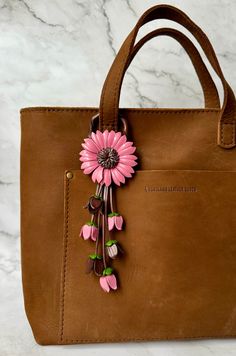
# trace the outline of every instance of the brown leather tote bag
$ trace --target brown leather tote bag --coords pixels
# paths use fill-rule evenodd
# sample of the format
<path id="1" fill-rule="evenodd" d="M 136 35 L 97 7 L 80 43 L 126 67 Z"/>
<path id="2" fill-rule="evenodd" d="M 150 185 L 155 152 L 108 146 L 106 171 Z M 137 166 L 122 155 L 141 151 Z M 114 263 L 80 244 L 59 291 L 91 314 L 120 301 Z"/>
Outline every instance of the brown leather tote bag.
<path id="1" fill-rule="evenodd" d="M 171 6 L 158 5 L 145 12 L 124 42 L 109 71 L 103 88 L 99 108 L 76 108 L 46 107 L 26 108 L 21 110 L 21 236 L 23 287 L 26 312 L 36 340 L 39 344 L 59 344 L 153 340 L 235 337 L 236 333 L 236 167 L 235 133 L 236 107 L 234 94 L 224 77 L 214 51 L 206 35 L 181 11 Z M 186 49 L 196 70 L 204 92 L 205 109 L 119 109 L 119 97 L 124 74 L 136 53 L 151 38 L 163 35 L 174 37 Z M 221 81 L 224 89 L 224 100 L 221 107 L 215 85 L 196 48 L 188 38 L 174 29 L 163 28 L 149 33 L 135 45 L 136 36 L 140 27 L 146 23 L 161 18 L 177 21 L 194 35 Z"/>

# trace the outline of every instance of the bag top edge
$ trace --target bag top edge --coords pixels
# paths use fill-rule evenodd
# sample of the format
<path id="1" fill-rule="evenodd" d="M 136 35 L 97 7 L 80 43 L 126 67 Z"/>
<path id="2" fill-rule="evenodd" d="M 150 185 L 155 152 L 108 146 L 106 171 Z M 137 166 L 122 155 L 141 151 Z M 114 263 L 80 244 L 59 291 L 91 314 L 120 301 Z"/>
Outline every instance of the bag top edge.
<path id="1" fill-rule="evenodd" d="M 173 113 L 174 112 L 187 112 L 185 113 L 194 112 L 219 112 L 222 110 L 219 108 L 140 108 L 136 107 L 138 108 L 120 108 L 120 111 L 137 112 L 153 112 L 158 113 L 169 112 Z M 95 107 L 62 107 L 58 106 L 52 107 L 42 106 L 38 106 L 36 107 L 25 107 L 20 109 L 20 113 L 30 112 L 35 111 L 39 112 L 46 111 L 56 112 L 65 111 L 86 111 L 98 113 L 99 109 Z"/>

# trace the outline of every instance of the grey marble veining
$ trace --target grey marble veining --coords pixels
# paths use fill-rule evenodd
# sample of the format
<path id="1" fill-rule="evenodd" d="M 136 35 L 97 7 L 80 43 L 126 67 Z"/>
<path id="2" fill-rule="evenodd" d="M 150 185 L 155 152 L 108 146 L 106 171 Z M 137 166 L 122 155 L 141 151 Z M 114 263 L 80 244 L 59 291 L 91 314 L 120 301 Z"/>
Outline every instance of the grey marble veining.
<path id="1" fill-rule="evenodd" d="M 168 356 L 177 355 L 215 356 L 236 355 L 236 340 L 217 340 L 186 342 L 165 342 L 133 344 L 55 347 L 40 347 L 35 342 L 24 313 L 21 284 L 19 242 L 19 156 L 20 134 L 19 109 L 26 106 L 98 106 L 101 89 L 108 69 L 122 42 L 134 25 L 140 15 L 149 7 L 155 5 L 157 1 L 125 0 L 0 0 L 0 136 L 0 292 L 0 356 L 37 355 L 107 355 L 111 353 L 127 355 Z M 174 40 L 163 37 L 150 41 L 137 55 L 128 71 L 122 88 L 121 107 L 203 107 L 203 95 L 192 65 L 185 52 Z M 236 2 L 225 0 L 178 0 L 167 2 L 178 6 L 189 14 L 203 29 L 209 36 L 214 46 L 226 77 L 235 91 L 236 87 L 236 72 L 235 68 L 236 56 Z M 140 32 L 140 36 L 157 26 L 168 26 L 183 29 L 178 25 L 162 20 L 147 25 Z M 221 87 L 212 69 L 212 74 L 222 95 Z"/>

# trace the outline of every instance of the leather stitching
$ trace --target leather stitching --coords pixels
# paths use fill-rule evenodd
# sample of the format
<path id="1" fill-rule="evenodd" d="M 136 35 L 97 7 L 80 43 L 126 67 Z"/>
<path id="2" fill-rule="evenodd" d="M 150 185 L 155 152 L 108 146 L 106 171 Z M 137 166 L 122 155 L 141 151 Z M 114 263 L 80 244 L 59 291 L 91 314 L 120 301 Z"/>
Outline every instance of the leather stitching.
<path id="1" fill-rule="evenodd" d="M 137 108 L 133 108 L 123 109 L 122 107 L 121 111 L 126 110 L 129 112 L 134 112 L 138 114 L 144 114 L 142 113 L 153 114 L 175 114 L 196 113 L 200 113 L 219 112 L 222 110 L 218 109 L 203 109 L 205 108 L 199 109 L 170 109 L 172 110 L 164 109 L 155 109 L 151 108 L 147 109 Z M 96 108 L 39 108 L 35 107 L 37 108 L 27 108 L 21 109 L 20 113 L 23 114 L 26 112 L 88 112 L 95 113 L 99 110 Z"/>
<path id="2" fill-rule="evenodd" d="M 125 342 L 132 341 L 134 342 L 162 340 L 179 340 L 198 339 L 221 338 L 225 338 L 236 337 L 236 335 L 219 335 L 215 334 L 211 335 L 187 336 L 159 337 L 150 337 L 150 336 L 139 338 L 125 337 L 127 338 L 101 338 L 81 339 L 77 338 L 73 339 L 64 339 L 65 312 L 65 302 L 66 288 L 66 284 L 68 253 L 69 226 L 69 219 L 70 221 L 69 215 L 70 211 L 69 207 L 70 201 L 70 185 L 71 179 L 66 179 L 65 209 L 65 216 L 64 220 L 65 224 L 64 237 L 64 252 L 63 263 L 62 286 L 61 309 L 61 324 L 60 337 L 59 344 L 68 343 L 66 344 L 73 343 L 84 343 L 121 342 Z"/>
<path id="3" fill-rule="evenodd" d="M 101 99 L 102 103 L 101 107 L 101 111 L 100 115 L 99 120 L 101 120 L 100 125 L 102 130 L 103 128 L 104 119 L 103 121 L 104 104 L 104 97 L 106 89 L 107 83 L 107 78 L 104 84 L 104 90 L 102 92 Z"/>
<path id="4" fill-rule="evenodd" d="M 201 42 L 194 33 L 194 29 L 202 41 L 204 41 L 205 39 L 207 50 L 209 50 L 211 53 L 211 48 L 204 33 L 190 20 L 190 24 L 193 28 L 193 30 L 191 32 L 197 39 L 200 44 L 201 44 Z M 119 86 L 119 81 L 116 81 L 115 92 L 114 90 L 113 101 L 113 106 L 112 110 L 114 111 L 112 113 L 111 124 L 114 128 L 116 119 L 113 115 L 115 116 L 116 108 L 116 104 L 117 98 L 119 94 L 117 91 L 117 90 Z M 134 36 L 133 40 L 132 38 L 129 46 L 128 54 L 129 53 L 136 37 L 137 33 L 140 28 L 143 24 L 141 22 L 141 26 L 139 24 L 140 20 L 136 25 L 135 27 L 136 31 L 134 31 Z M 123 67 L 123 65 L 126 61 L 126 56 L 120 64 L 119 72 L 118 73 L 117 77 L 120 78 L 120 74 L 121 74 L 124 67 L 126 66 Z M 107 85 L 107 81 L 105 84 L 105 88 Z M 151 9 L 150 12 L 151 14 Z"/>
<path id="5" fill-rule="evenodd" d="M 112 119 L 111 117 L 112 122 L 111 123 L 112 127 L 116 128 L 117 124 L 117 121 L 115 116 L 117 101 L 119 101 L 120 91 L 118 93 L 118 88 L 120 89 L 119 86 L 119 84 L 123 84 L 118 81 L 120 80 L 116 80 L 116 84 L 114 93 L 113 108 Z M 120 69 L 118 73 L 118 79 L 119 79 L 122 72 L 127 70 L 125 68 L 128 62 L 128 58 L 126 56 L 121 63 L 120 65 Z M 135 39 L 137 35 L 138 30 L 133 40 L 131 40 L 131 43 L 130 43 L 128 52 L 130 53 L 131 52 L 131 48 L 133 47 Z M 119 106 L 119 103 L 118 104 Z"/>
<path id="6" fill-rule="evenodd" d="M 235 140 L 235 123 L 223 123 L 221 126 L 221 142 L 222 142 L 224 146 L 232 146 L 230 145 L 234 144 Z M 233 126 L 231 132 L 231 142 L 227 143 L 225 142 L 224 131 L 224 125 L 231 125 Z"/>
<path id="7" fill-rule="evenodd" d="M 64 341 L 67 343 L 90 343 L 103 342 L 101 343 L 110 342 L 124 342 L 131 341 L 135 342 L 142 341 L 155 341 L 161 340 L 159 341 L 170 340 L 172 341 L 177 340 L 181 340 L 200 339 L 204 339 L 223 338 L 221 339 L 235 338 L 236 336 L 236 335 L 218 335 L 212 334 L 214 335 L 204 336 L 185 336 L 167 337 L 169 336 L 157 338 L 159 337 L 151 337 L 147 336 L 146 338 L 105 338 L 85 339 L 65 339 Z"/>
<path id="8" fill-rule="evenodd" d="M 62 284 L 62 288 L 61 309 L 61 323 L 60 340 L 63 341 L 64 330 L 65 316 L 65 310 L 64 312 L 65 305 L 66 285 L 66 279 L 67 265 L 68 247 L 69 227 L 69 209 L 70 189 L 70 183 L 71 179 L 64 178 L 66 179 L 66 184 L 65 205 L 65 218 L 64 223 L 65 221 L 64 240 L 64 252 L 63 265 Z"/>
<path id="9" fill-rule="evenodd" d="M 117 96 L 117 92 L 119 85 L 119 81 L 116 81 L 116 84 L 114 94 L 113 106 L 112 110 L 113 108 L 112 116 L 111 121 L 112 119 L 112 124 L 111 122 L 112 127 L 116 127 L 115 123 L 116 121 L 115 113 L 116 111 L 116 104 L 117 98 L 119 94 Z M 123 64 L 125 68 L 125 63 L 127 62 L 126 59 L 122 61 L 118 75 L 118 77 L 119 79 L 121 72 L 122 74 Z M 120 91 L 119 92 L 120 94 Z"/>
<path id="10" fill-rule="evenodd" d="M 170 6 L 166 5 L 159 5 L 150 9 L 140 18 L 135 27 L 129 36 L 131 36 L 130 42 L 128 46 L 128 56 L 134 43 L 137 34 L 139 29 L 146 23 L 155 19 L 148 19 L 148 17 L 152 12 L 159 8 L 162 8 L 173 11 L 173 15 L 180 15 L 181 21 L 173 16 L 173 18 L 167 18 L 181 24 L 188 29 L 198 42 L 203 50 L 212 66 L 216 71 L 223 85 L 224 89 L 225 99 L 225 103 L 222 110 L 222 121 L 225 122 L 224 115 L 227 104 L 229 105 L 228 90 L 229 86 L 224 77 L 220 66 L 218 61 L 214 50 L 210 42 L 204 32 L 189 18 L 183 13 Z M 112 110 L 111 125 L 115 126 L 116 120 L 115 114 L 117 102 L 119 98 L 119 94 L 117 91 L 119 84 L 116 79 L 115 91 L 113 95 L 113 105 Z M 118 75 L 115 76 L 119 79 L 120 75 L 122 72 L 123 65 L 126 61 L 127 57 L 120 61 L 119 66 Z M 107 126 L 110 127 L 109 120 Z M 231 144 L 225 144 L 225 146 L 229 146 Z M 104 98 L 105 93 L 102 97 Z M 126 40 L 130 39 L 128 37 Z M 102 101 L 102 105 L 104 104 Z M 107 87 L 107 81 L 106 83 Z M 104 117 L 103 120 L 104 123 Z"/>

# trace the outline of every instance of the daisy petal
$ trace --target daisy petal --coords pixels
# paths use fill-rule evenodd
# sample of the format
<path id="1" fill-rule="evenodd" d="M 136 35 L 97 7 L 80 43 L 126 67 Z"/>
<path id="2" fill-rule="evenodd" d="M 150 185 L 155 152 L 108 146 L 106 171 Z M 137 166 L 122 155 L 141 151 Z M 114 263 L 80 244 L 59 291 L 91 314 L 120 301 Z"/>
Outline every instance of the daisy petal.
<path id="1" fill-rule="evenodd" d="M 131 177 L 131 173 L 134 173 L 134 171 L 132 167 L 125 165 L 121 163 L 119 163 L 116 167 L 119 172 L 120 172 L 126 177 Z"/>
<path id="2" fill-rule="evenodd" d="M 97 159 L 97 155 L 93 154 L 89 154 L 91 155 L 84 155 L 79 158 L 79 160 L 83 162 L 90 161 L 95 161 Z"/>
<path id="3" fill-rule="evenodd" d="M 130 178 L 132 177 L 131 173 L 127 167 L 125 167 L 125 168 L 120 165 L 119 164 L 119 168 L 117 164 L 117 167 L 116 167 L 119 172 L 125 177 Z"/>
<path id="4" fill-rule="evenodd" d="M 113 130 L 109 132 L 107 143 L 107 147 L 112 147 L 114 139 L 114 138 L 116 134 L 114 130 Z"/>
<path id="5" fill-rule="evenodd" d="M 103 178 L 103 172 L 104 168 L 100 166 L 98 166 L 94 171 L 92 175 L 92 179 L 95 184 L 96 180 L 99 184 Z"/>
<path id="6" fill-rule="evenodd" d="M 110 147 L 114 148 L 114 147 L 120 138 L 121 136 L 121 132 L 116 132 L 114 137 L 112 146 Z"/>
<path id="7" fill-rule="evenodd" d="M 121 172 L 116 168 L 118 167 L 114 168 L 113 172 L 119 182 L 124 183 L 125 183 L 125 178 L 123 174 L 121 174 Z"/>
<path id="8" fill-rule="evenodd" d="M 80 153 L 81 157 L 87 157 L 85 158 L 89 157 L 87 158 L 94 157 L 94 161 L 95 160 L 97 159 L 97 154 L 86 150 L 82 150 Z"/>
<path id="9" fill-rule="evenodd" d="M 99 150 L 98 146 L 96 145 L 94 141 L 90 138 L 85 138 L 87 139 L 84 139 L 85 144 L 88 146 L 90 151 L 93 152 L 97 153 Z"/>
<path id="10" fill-rule="evenodd" d="M 98 164 L 97 165 L 91 166 L 87 168 L 85 168 L 83 172 L 85 173 L 83 174 L 91 174 L 89 173 L 93 172 L 93 170 L 97 168 Z"/>
<path id="11" fill-rule="evenodd" d="M 100 284 L 100 285 L 105 292 L 109 292 L 110 290 L 110 288 L 107 281 L 107 277 L 106 279 L 107 276 L 102 276 L 102 278 L 101 276 L 99 280 Z"/>
<path id="12" fill-rule="evenodd" d="M 126 135 L 122 135 L 115 145 L 114 148 L 114 149 L 118 150 L 121 146 L 125 144 L 127 140 Z"/>
<path id="13" fill-rule="evenodd" d="M 137 156 L 133 155 L 122 155 L 122 159 L 136 160 L 137 158 Z"/>
<path id="14" fill-rule="evenodd" d="M 136 148 L 137 147 L 131 146 L 133 147 L 129 147 L 125 149 L 120 151 L 119 154 L 120 156 L 132 154 L 135 152 Z"/>
<path id="15" fill-rule="evenodd" d="M 107 282 L 111 289 L 116 290 L 117 288 L 117 283 L 115 275 L 112 274 L 107 276 L 106 277 Z"/>
<path id="16" fill-rule="evenodd" d="M 85 150 L 89 153 L 98 153 L 98 149 L 96 147 L 96 150 L 92 148 L 92 147 L 87 145 L 86 143 L 82 143 L 82 146 L 84 149 Z"/>
<path id="17" fill-rule="evenodd" d="M 104 143 L 104 139 L 103 135 L 101 131 L 97 130 L 96 133 L 97 138 L 99 143 L 102 149 L 103 148 L 105 147 Z"/>
<path id="18" fill-rule="evenodd" d="M 94 154 L 95 153 L 88 152 L 88 151 L 84 149 L 85 150 L 80 151 L 80 153 L 79 153 L 81 156 L 90 154 Z"/>
<path id="19" fill-rule="evenodd" d="M 88 167 L 94 166 L 98 166 L 98 162 L 96 161 L 86 161 L 88 162 L 83 162 L 81 166 L 81 169 L 90 168 Z"/>
<path id="20" fill-rule="evenodd" d="M 122 168 L 127 170 L 128 172 L 133 173 L 135 172 L 133 168 L 130 166 L 124 165 L 124 164 L 120 162 L 118 165 L 120 169 L 121 166 Z"/>
<path id="21" fill-rule="evenodd" d="M 88 160 L 91 160 L 92 157 L 95 162 L 97 159 L 97 155 L 93 153 L 90 152 L 89 154 L 85 155 L 85 154 L 80 157 L 82 160 L 84 158 Z"/>
<path id="22" fill-rule="evenodd" d="M 119 147 L 118 146 L 117 151 L 118 153 L 127 148 L 133 145 L 133 142 L 127 141 L 129 142 L 126 142 Z"/>
<path id="23" fill-rule="evenodd" d="M 93 132 L 92 131 L 91 137 L 94 142 L 97 146 L 99 150 L 103 148 L 102 147 L 100 144 L 96 134 Z"/>
<path id="24" fill-rule="evenodd" d="M 103 179 L 104 173 L 104 168 L 102 167 L 101 166 L 97 175 L 97 180 L 99 184 Z"/>
<path id="25" fill-rule="evenodd" d="M 115 172 L 114 172 L 116 168 L 115 169 L 111 169 L 111 174 L 113 182 L 117 185 L 120 186 L 120 180 L 116 177 Z"/>
<path id="26" fill-rule="evenodd" d="M 83 162 L 92 161 L 90 160 L 94 161 L 94 159 L 90 159 L 89 157 L 83 156 L 85 157 L 81 157 L 78 159 L 82 162 Z"/>
<path id="27" fill-rule="evenodd" d="M 93 172 L 91 178 L 94 183 L 97 181 L 97 172 L 100 166 L 98 166 Z"/>
<path id="28" fill-rule="evenodd" d="M 104 147 L 108 147 L 107 143 L 109 132 L 110 131 L 106 130 L 103 132 L 104 142 Z"/>
<path id="29" fill-rule="evenodd" d="M 106 186 L 110 186 L 111 182 L 111 174 L 110 169 L 104 169 L 104 182 Z"/>
<path id="30" fill-rule="evenodd" d="M 119 161 L 121 163 L 128 166 L 132 166 L 132 167 L 137 165 L 137 162 L 133 160 L 124 159 L 122 156 Z"/>

